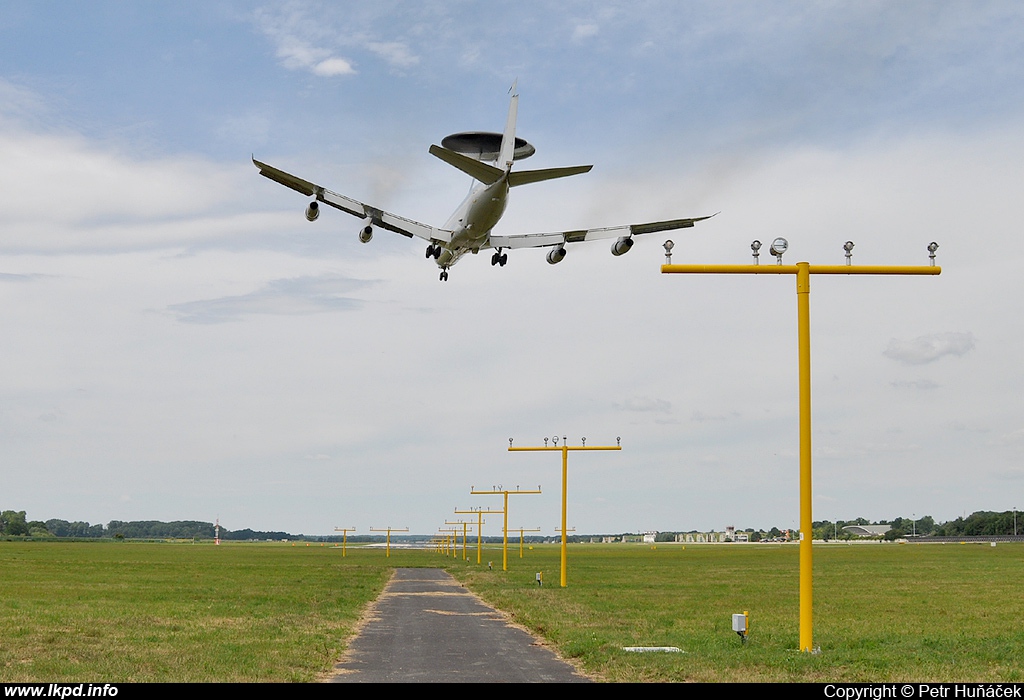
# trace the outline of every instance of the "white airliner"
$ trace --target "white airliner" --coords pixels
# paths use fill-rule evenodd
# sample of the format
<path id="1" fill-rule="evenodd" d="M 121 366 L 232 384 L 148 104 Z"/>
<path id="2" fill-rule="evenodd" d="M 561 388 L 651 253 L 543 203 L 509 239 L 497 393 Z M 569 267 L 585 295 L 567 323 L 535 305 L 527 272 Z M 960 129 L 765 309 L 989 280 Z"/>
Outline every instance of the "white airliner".
<path id="1" fill-rule="evenodd" d="M 535 154 L 535 147 L 514 135 L 519 95 L 514 84 L 504 133 L 482 132 L 465 132 L 453 134 L 441 140 L 442 146 L 432 145 L 429 150 L 431 154 L 469 175 L 479 182 L 442 228 L 436 228 L 410 220 L 357 201 L 253 159 L 261 175 L 314 199 L 306 208 L 306 218 L 311 222 L 319 217 L 319 201 L 362 219 L 358 237 L 364 244 L 371 240 L 375 226 L 409 237 L 416 237 L 427 240 L 426 257 L 435 259 L 442 281 L 448 280 L 448 269 L 468 252 L 476 254 L 481 250 L 494 249 L 490 264 L 504 266 L 507 260 L 506 248 L 552 247 L 546 258 L 551 265 L 560 262 L 566 255 L 565 244 L 591 240 L 617 238 L 610 250 L 616 257 L 631 250 L 634 235 L 692 227 L 695 223 L 712 217 L 688 218 L 603 228 L 545 233 L 498 235 L 491 232 L 506 209 L 510 187 L 584 173 L 591 170 L 592 165 L 518 171 L 512 171 L 513 162 Z"/>

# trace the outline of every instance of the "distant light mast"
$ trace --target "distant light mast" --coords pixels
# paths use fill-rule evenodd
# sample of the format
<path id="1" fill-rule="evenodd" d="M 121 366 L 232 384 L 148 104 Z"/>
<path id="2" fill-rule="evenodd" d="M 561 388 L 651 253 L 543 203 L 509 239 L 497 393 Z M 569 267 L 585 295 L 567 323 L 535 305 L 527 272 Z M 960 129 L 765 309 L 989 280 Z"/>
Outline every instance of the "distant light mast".
<path id="1" fill-rule="evenodd" d="M 215 529 L 215 545 L 218 546 L 221 544 L 220 537 L 219 516 L 216 520 Z"/>

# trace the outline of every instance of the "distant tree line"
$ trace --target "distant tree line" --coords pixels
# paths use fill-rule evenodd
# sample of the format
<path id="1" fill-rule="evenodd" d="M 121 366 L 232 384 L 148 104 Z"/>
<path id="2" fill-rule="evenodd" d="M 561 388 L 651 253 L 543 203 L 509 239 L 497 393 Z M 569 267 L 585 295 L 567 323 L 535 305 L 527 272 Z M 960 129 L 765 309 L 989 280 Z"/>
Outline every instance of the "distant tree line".
<path id="1" fill-rule="evenodd" d="M 71 522 L 60 519 L 52 519 L 45 521 L 28 521 L 25 511 L 0 511 L 0 536 L 18 536 L 42 538 L 187 539 L 214 539 L 216 526 L 212 523 L 197 521 L 110 521 L 107 525 L 78 521 Z M 224 540 L 262 540 L 303 539 L 302 535 L 295 536 L 285 532 L 270 532 L 245 529 L 233 531 L 220 527 L 220 537 Z"/>
<path id="2" fill-rule="evenodd" d="M 842 533 L 842 528 L 847 525 L 890 525 L 889 529 L 882 538 L 890 541 L 914 536 L 919 537 L 964 537 L 1011 536 L 1024 533 L 1024 518 L 1018 523 L 1019 515 L 1013 510 L 1004 512 L 978 511 L 965 518 L 959 517 L 954 520 L 938 524 L 931 515 L 918 519 L 898 517 L 891 520 L 883 520 L 876 523 L 860 518 L 853 521 L 820 521 L 813 524 L 815 539 L 851 539 L 851 535 Z"/>
<path id="3" fill-rule="evenodd" d="M 214 523 L 196 521 L 110 521 L 106 526 L 79 521 L 71 522 L 64 520 L 28 521 L 25 511 L 3 510 L 0 514 L 0 536 L 15 537 L 52 538 L 212 539 L 216 536 Z M 855 537 L 842 530 L 846 525 L 890 525 L 884 539 L 893 540 L 915 535 L 919 537 L 971 537 L 1024 535 L 1024 514 L 1019 515 L 1014 511 L 997 512 L 980 511 L 938 525 L 930 515 L 917 519 L 899 517 L 875 522 L 862 518 L 834 521 L 823 520 L 813 522 L 813 537 L 818 540 L 849 539 Z M 310 540 L 331 542 L 343 540 L 340 535 L 309 537 L 277 531 L 255 531 L 248 528 L 234 531 L 221 527 L 219 536 L 224 540 Z M 752 542 L 785 538 L 785 531 L 773 526 L 770 530 L 736 529 L 736 533 L 745 533 Z M 348 542 L 381 541 L 383 536 L 349 535 Z M 658 532 L 656 542 L 674 541 L 676 535 L 686 532 Z M 590 541 L 591 535 L 570 535 L 569 542 Z M 549 537 L 526 536 L 527 542 L 540 542 L 553 539 Z M 396 541 L 419 538 L 410 535 L 393 535 L 391 540 Z M 613 537 L 641 537 L 632 533 L 622 533 Z M 486 542 L 502 541 L 500 537 L 483 537 Z M 515 532 L 509 531 L 510 538 L 518 539 Z"/>

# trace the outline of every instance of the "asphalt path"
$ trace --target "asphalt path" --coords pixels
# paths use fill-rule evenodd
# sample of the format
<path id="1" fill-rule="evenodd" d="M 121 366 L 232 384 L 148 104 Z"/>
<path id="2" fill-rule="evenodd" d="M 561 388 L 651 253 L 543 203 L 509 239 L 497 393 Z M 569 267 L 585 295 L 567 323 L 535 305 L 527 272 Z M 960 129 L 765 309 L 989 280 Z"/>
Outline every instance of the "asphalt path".
<path id="1" fill-rule="evenodd" d="M 499 612 L 483 603 L 447 573 L 439 569 L 396 569 L 393 577 L 375 604 L 367 622 L 335 669 L 331 682 L 582 682 L 589 681 L 528 633 L 509 624 Z"/>

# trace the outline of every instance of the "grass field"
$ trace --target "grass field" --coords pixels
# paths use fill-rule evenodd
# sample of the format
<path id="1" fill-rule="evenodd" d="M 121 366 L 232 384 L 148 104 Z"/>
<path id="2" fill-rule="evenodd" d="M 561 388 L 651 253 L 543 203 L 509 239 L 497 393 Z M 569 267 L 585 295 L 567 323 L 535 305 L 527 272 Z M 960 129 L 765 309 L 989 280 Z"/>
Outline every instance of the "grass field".
<path id="1" fill-rule="evenodd" d="M 500 572 L 501 550 L 486 550 L 498 571 L 427 552 L 393 550 L 390 560 L 381 551 L 350 547 L 347 559 L 330 547 L 277 544 L 200 545 L 148 543 L 0 542 L 0 681 L 311 681 L 331 668 L 365 605 L 377 596 L 394 566 L 440 566 L 448 569 L 482 597 L 549 641 L 583 670 L 607 680 L 638 681 L 692 680 L 697 681 L 1024 681 L 1024 598 L 1019 590 L 1024 566 L 1024 545 L 832 545 L 815 547 L 815 642 L 823 651 L 816 655 L 798 653 L 797 547 L 789 546 L 578 545 L 570 548 L 569 588 L 558 587 L 558 547 L 534 547 L 522 561 L 514 551 L 508 573 Z M 745 646 L 731 630 L 731 613 L 750 610 L 752 635 Z M 632 645 L 678 646 L 685 654 L 633 654 L 620 649 Z M 545 586 L 538 590 L 533 574 L 544 570 Z"/>
<path id="2" fill-rule="evenodd" d="M 798 654 L 798 551 L 796 545 L 660 545 L 656 547 L 629 545 L 580 545 L 569 549 L 569 588 L 558 588 L 558 547 L 535 548 L 521 564 L 516 551 L 507 574 L 454 566 L 450 569 L 489 602 L 512 614 L 516 621 L 545 636 L 586 671 L 614 681 L 1024 681 L 1024 599 L 1021 588 L 1024 571 L 1024 545 L 815 545 L 815 643 L 821 654 Z M 750 639 L 745 646 L 731 630 L 731 613 L 750 611 Z M 678 646 L 685 654 L 639 654 L 620 651 L 622 646 Z M 537 569 L 545 572 L 545 587 L 539 590 L 533 580 Z M 489 556 L 500 565 L 500 554 Z"/>
<path id="3" fill-rule="evenodd" d="M 212 544 L 0 542 L 0 681 L 311 681 L 333 665 L 364 606 L 379 593 L 391 572 L 381 552 L 350 551 L 347 559 L 327 547 L 278 544 Z"/>

